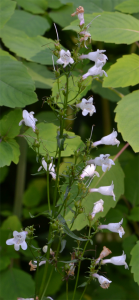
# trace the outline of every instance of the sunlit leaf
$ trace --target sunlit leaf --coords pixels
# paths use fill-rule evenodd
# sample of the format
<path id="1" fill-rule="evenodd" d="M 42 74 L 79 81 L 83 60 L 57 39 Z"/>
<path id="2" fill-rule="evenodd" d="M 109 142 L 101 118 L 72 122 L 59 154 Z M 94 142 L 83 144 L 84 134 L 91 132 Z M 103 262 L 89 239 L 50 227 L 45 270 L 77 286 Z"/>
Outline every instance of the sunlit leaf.
<path id="1" fill-rule="evenodd" d="M 2 138 L 3 139 L 4 137 L 4 141 L 8 139 L 9 138 L 13 138 L 18 135 L 20 131 L 19 122 L 21 121 L 22 117 L 22 113 L 21 109 L 16 109 L 11 111 L 5 115 L 4 116 L 0 121 L 0 135 Z"/>
<path id="2" fill-rule="evenodd" d="M 14 12 L 15 6 L 16 6 L 16 2 L 14 1 L 5 0 L 1 0 L 0 3 L 0 30 L 11 17 Z"/>
<path id="3" fill-rule="evenodd" d="M 47 1 L 45 0 L 17 0 L 18 5 L 25 9 L 26 10 L 33 13 L 34 14 L 44 14 L 46 10 L 47 6 Z"/>
<path id="4" fill-rule="evenodd" d="M 116 6 L 115 5 L 115 9 L 124 13 L 128 13 L 130 14 L 139 12 L 139 1 L 137 0 L 127 0 L 129 1 L 125 1 L 121 3 Z"/>
<path id="5" fill-rule="evenodd" d="M 137 243 L 133 248 L 131 251 L 131 255 L 132 257 L 130 262 L 131 270 L 131 271 L 134 275 L 134 281 L 138 283 L 139 286 L 139 254 L 138 256 L 139 252 L 139 241 L 137 241 Z"/>

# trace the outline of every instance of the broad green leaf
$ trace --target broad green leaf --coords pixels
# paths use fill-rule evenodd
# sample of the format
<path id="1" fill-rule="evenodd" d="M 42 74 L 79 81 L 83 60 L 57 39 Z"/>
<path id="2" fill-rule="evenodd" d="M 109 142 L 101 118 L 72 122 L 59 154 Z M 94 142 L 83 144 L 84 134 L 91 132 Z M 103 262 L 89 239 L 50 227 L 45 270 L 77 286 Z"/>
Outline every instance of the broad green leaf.
<path id="1" fill-rule="evenodd" d="M 128 215 L 128 219 L 132 221 L 136 221 L 139 222 L 139 206 L 137 207 L 135 206 L 131 211 L 129 217 Z"/>
<path id="2" fill-rule="evenodd" d="M 5 165 L 9 166 L 10 165 L 12 161 L 16 164 L 18 163 L 19 159 L 20 152 L 18 143 L 13 139 L 9 139 L 6 141 L 1 141 L 0 146 L 0 167 L 4 167 Z"/>
<path id="3" fill-rule="evenodd" d="M 137 0 L 127 0 L 129 1 L 125 1 L 121 3 L 116 6 L 115 5 L 115 9 L 124 13 L 128 13 L 130 14 L 139 12 L 139 1 Z"/>
<path id="4" fill-rule="evenodd" d="M 61 3 L 65 4 L 69 3 L 73 3 L 75 9 L 80 6 L 83 6 L 85 11 L 85 13 L 96 12 L 110 11 L 114 11 L 114 7 L 125 0 L 90 0 L 92 1 L 88 0 L 84 1 L 85 0 L 61 0 Z"/>
<path id="5" fill-rule="evenodd" d="M 4 221 L 1 227 L 2 230 L 9 230 L 13 231 L 15 230 L 20 232 L 22 227 L 21 223 L 17 216 L 14 215 L 9 217 L 5 220 Z"/>
<path id="6" fill-rule="evenodd" d="M 46 68 L 47 67 L 36 63 L 28 62 L 24 62 L 24 64 L 27 68 L 27 70 L 29 74 L 35 82 L 36 89 L 37 88 L 48 89 L 52 88 L 54 81 L 55 78 L 54 73 L 51 72 Z"/>
<path id="7" fill-rule="evenodd" d="M 89 31 L 93 39 L 94 40 L 99 41 L 103 41 L 107 43 L 109 43 L 122 44 L 120 43 L 130 44 L 138 40 L 139 38 L 139 20 L 138 20 L 131 16 L 116 12 L 103 12 L 100 17 L 96 18 L 89 29 Z M 70 25 L 63 29 L 66 30 L 73 30 L 78 32 L 79 30 L 79 25 L 78 27 L 79 22 L 78 20 L 74 20 Z M 93 13 L 95 14 L 91 14 L 85 15 L 86 24 L 88 24 L 99 14 Z"/>
<path id="8" fill-rule="evenodd" d="M 76 219 L 72 228 L 72 230 L 80 230 L 85 227 L 88 223 L 88 218 L 87 220 L 86 214 L 91 213 L 93 209 L 94 203 L 101 199 L 103 199 L 104 203 L 104 208 L 103 212 L 97 213 L 93 221 L 92 220 L 92 224 L 99 218 L 105 217 L 110 208 L 114 208 L 120 197 L 124 192 L 124 174 L 118 162 L 119 161 L 115 161 L 115 166 L 111 167 L 111 169 L 105 173 L 103 173 L 100 167 L 96 168 L 100 175 L 100 178 L 95 177 L 89 188 L 97 188 L 101 186 L 107 186 L 111 185 L 112 180 L 114 184 L 114 192 L 116 196 L 116 200 L 115 202 L 111 196 L 105 196 L 100 194 L 96 192 L 90 193 L 83 199 L 82 204 L 85 210 L 85 214 L 84 213 L 80 214 Z M 65 218 L 65 219 L 69 225 L 70 224 L 69 220 L 72 220 L 73 216 L 73 214 L 68 208 Z M 74 199 L 77 194 L 78 190 L 77 185 L 75 184 L 72 193 L 72 190 L 70 191 L 71 195 L 71 199 Z M 72 203 L 70 208 L 74 209 L 74 205 Z M 71 194 L 74 193 L 73 195 Z M 101 221 L 102 223 L 102 218 Z"/>
<path id="9" fill-rule="evenodd" d="M 34 83 L 28 73 L 25 66 L 20 62 L 16 61 L 9 56 L 2 56 L 0 54 L 0 63 L 1 67 L 0 78 L 0 88 L 1 92 L 0 101 L 0 105 L 2 105 L 14 108 L 15 107 L 23 107 L 27 105 L 31 104 L 37 101 L 37 97 L 34 91 L 35 88 Z"/>
<path id="10" fill-rule="evenodd" d="M 20 152 L 19 145 L 16 141 L 15 139 L 10 139 L 9 138 L 8 143 L 12 149 L 12 156 L 13 154 L 12 161 L 16 164 L 18 164 L 19 160 Z"/>
<path id="11" fill-rule="evenodd" d="M 38 205 L 42 199 L 44 195 L 46 195 L 45 191 L 46 189 L 46 180 L 44 179 L 35 179 L 37 180 L 33 180 L 29 186 L 25 191 L 23 197 L 23 202 L 25 206 L 29 207 L 33 207 Z"/>
<path id="12" fill-rule="evenodd" d="M 5 300 L 10 300 L 8 299 L 16 300 L 20 297 L 24 297 L 24 298 L 28 297 L 30 298 L 34 296 L 35 289 L 35 285 L 33 280 L 32 279 L 31 275 L 30 275 L 23 271 L 18 269 L 10 268 L 9 270 L 5 271 L 1 274 L 1 284 L 0 297 Z"/>
<path id="13" fill-rule="evenodd" d="M 104 80 L 103 85 L 105 87 L 125 87 L 130 85 L 134 86 L 134 85 L 138 84 L 139 80 L 139 56 L 135 54 L 129 54 L 131 55 L 126 55 L 119 59 L 118 59 L 116 63 L 110 67 L 109 71 L 107 72 L 108 76 L 107 79 L 105 76 Z"/>
<path id="14" fill-rule="evenodd" d="M 21 109 L 16 109 L 12 111 L 11 111 L 5 115 L 4 116 L 0 121 L 0 135 L 4 141 L 8 139 L 8 138 L 12 138 L 16 137 L 19 133 L 20 131 L 19 122 L 21 121 L 22 117 L 22 113 Z"/>
<path id="15" fill-rule="evenodd" d="M 47 65 L 52 65 L 52 51 L 54 48 L 54 41 L 51 40 L 41 36 L 34 37 L 30 37 L 23 32 L 15 29 L 12 29 L 12 34 L 9 34 L 9 28 L 8 31 L 6 27 L 4 27 L 1 32 L 1 35 L 4 45 L 19 56 L 24 58 L 27 60 Z"/>
<path id="16" fill-rule="evenodd" d="M 14 12 L 15 6 L 16 6 L 16 2 L 14 1 L 4 0 L 0 0 L 0 30 L 11 17 Z"/>
<path id="17" fill-rule="evenodd" d="M 46 10 L 47 6 L 47 1 L 45 0 L 16 0 L 19 6 L 20 6 L 26 10 L 34 14 L 44 14 Z"/>
<path id="18" fill-rule="evenodd" d="M 128 95 L 123 97 L 121 101 L 119 101 L 115 110 L 116 114 L 115 120 L 117 123 L 119 133 L 120 132 L 121 132 L 123 139 L 129 143 L 135 152 L 139 152 L 139 141 L 138 137 L 139 121 L 138 115 L 139 117 L 139 107 L 138 103 L 139 95 L 139 90 L 137 90 Z"/>
<path id="19" fill-rule="evenodd" d="M 39 153 L 43 156 L 45 156 L 47 151 L 48 151 L 51 156 L 55 156 L 55 154 L 57 146 L 57 141 L 56 136 L 57 138 L 57 133 L 58 127 L 51 123 L 41 123 L 37 125 L 37 128 L 39 131 L 40 144 Z M 67 139 L 65 140 L 64 147 L 65 150 L 61 152 L 62 157 L 68 156 L 72 155 L 74 150 L 76 150 L 80 147 L 82 146 L 83 147 L 84 145 L 79 136 L 77 136 L 72 132 L 65 131 L 64 133 L 67 133 L 70 137 L 74 137 L 75 138 Z M 24 134 L 24 136 L 26 139 L 30 147 L 31 146 L 32 147 L 36 138 L 36 136 L 32 129 L 28 129 Z"/>
<path id="20" fill-rule="evenodd" d="M 128 162 L 124 169 L 125 175 L 125 195 L 128 201 L 134 206 L 135 206 L 139 205 L 139 183 L 138 185 L 139 179 L 139 155 L 136 155 L 132 160 Z"/>
<path id="21" fill-rule="evenodd" d="M 0 168 L 0 183 L 2 183 L 5 179 L 8 173 L 8 167 L 4 166 L 6 167 Z"/>
<path id="22" fill-rule="evenodd" d="M 126 254 L 129 260 L 130 258 L 131 260 L 131 256 L 130 253 L 132 249 L 135 245 L 137 241 L 138 240 L 136 235 L 134 234 L 131 235 L 123 239 L 122 245 L 123 249 Z"/>
<path id="23" fill-rule="evenodd" d="M 7 35 L 9 29 L 9 36 L 11 32 L 12 34 L 12 29 L 16 29 L 17 30 L 22 31 L 31 37 L 34 37 L 38 35 L 43 35 L 45 32 L 46 31 L 50 29 L 50 24 L 46 18 L 39 16 L 33 15 L 29 13 L 22 10 L 15 10 L 15 11 L 11 18 L 7 23 L 5 26 L 5 29 L 7 29 Z"/>
<path id="24" fill-rule="evenodd" d="M 60 0 L 49 0 L 47 1 L 48 3 L 48 7 L 54 9 L 58 9 L 61 5 L 62 7 L 62 4 Z"/>
<path id="25" fill-rule="evenodd" d="M 137 243 L 133 248 L 131 252 L 131 256 L 132 256 L 130 263 L 131 269 L 131 273 L 133 273 L 134 277 L 134 281 L 138 283 L 139 286 L 139 241 L 137 241 Z"/>
<path id="26" fill-rule="evenodd" d="M 102 83 L 98 80 L 93 80 L 92 83 L 92 88 L 93 92 L 99 94 L 100 96 L 113 102 L 118 102 L 121 98 L 122 95 L 126 95 L 129 94 L 129 90 L 128 86 L 127 88 L 119 88 L 115 90 L 116 89 L 110 88 L 106 88 L 102 87 Z M 119 92 L 119 96 L 118 94 Z"/>
<path id="27" fill-rule="evenodd" d="M 63 6 L 58 9 L 59 10 L 54 10 L 49 13 L 49 16 L 53 21 L 54 22 L 58 24 L 62 27 L 64 27 L 71 23 L 73 19 L 72 19 L 71 15 L 74 11 L 73 7 L 70 3 L 70 5 Z"/>
<path id="28" fill-rule="evenodd" d="M 41 112 L 37 114 L 36 113 L 36 117 L 39 123 L 40 122 L 49 123 L 53 123 L 54 125 L 59 126 L 60 124 L 59 120 L 58 119 L 54 113 L 53 111 L 43 111 Z"/>
<path id="29" fill-rule="evenodd" d="M 4 256 L 4 255 L 0 257 L 0 271 L 3 271 L 4 270 L 10 265 L 11 261 L 9 257 L 8 256 Z"/>

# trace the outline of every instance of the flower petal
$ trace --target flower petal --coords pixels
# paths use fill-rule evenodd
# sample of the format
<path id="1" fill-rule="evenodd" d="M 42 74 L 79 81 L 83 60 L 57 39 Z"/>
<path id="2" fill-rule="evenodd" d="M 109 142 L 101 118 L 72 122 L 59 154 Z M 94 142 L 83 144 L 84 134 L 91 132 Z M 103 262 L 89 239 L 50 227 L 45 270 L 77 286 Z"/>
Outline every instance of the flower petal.
<path id="1" fill-rule="evenodd" d="M 27 248 L 27 243 L 25 241 L 21 244 L 21 248 L 24 250 L 28 249 Z"/>
<path id="2" fill-rule="evenodd" d="M 14 249 L 17 251 L 19 251 L 20 247 L 20 245 L 16 244 L 14 244 Z"/>
<path id="3" fill-rule="evenodd" d="M 90 112 L 88 110 L 84 109 L 83 108 L 82 115 L 85 116 Z"/>
<path id="4" fill-rule="evenodd" d="M 12 239 L 8 239 L 6 242 L 7 245 L 13 245 L 14 243 L 14 238 L 10 238 Z"/>

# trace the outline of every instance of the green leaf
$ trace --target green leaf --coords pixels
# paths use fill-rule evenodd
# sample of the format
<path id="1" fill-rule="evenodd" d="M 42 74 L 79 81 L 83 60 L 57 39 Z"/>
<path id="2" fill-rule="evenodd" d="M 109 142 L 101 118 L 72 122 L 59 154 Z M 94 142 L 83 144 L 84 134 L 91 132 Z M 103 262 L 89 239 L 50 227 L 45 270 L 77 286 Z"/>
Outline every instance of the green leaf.
<path id="1" fill-rule="evenodd" d="M 0 257 L 0 271 L 2 271 L 8 267 L 10 265 L 11 261 L 9 257 L 7 256 L 2 255 L 4 256 Z"/>
<path id="2" fill-rule="evenodd" d="M 51 123 L 41 123 L 37 125 L 37 128 L 39 131 L 40 144 L 39 153 L 43 156 L 44 156 L 46 155 L 46 151 L 48 151 L 51 156 L 55 156 L 55 154 L 57 146 L 57 141 L 56 136 L 57 138 L 57 133 L 58 127 Z M 64 131 L 64 133 L 66 133 L 70 136 L 76 138 L 70 139 L 66 139 L 64 144 L 64 148 L 65 150 L 61 152 L 62 157 L 69 156 L 73 154 L 74 150 L 80 149 L 78 148 L 85 145 L 82 142 L 80 137 L 75 135 L 73 132 Z M 24 138 L 25 137 L 30 147 L 31 146 L 32 147 L 36 138 L 36 136 L 30 127 L 24 134 Z"/>
<path id="3" fill-rule="evenodd" d="M 45 0 L 16 0 L 19 6 L 20 6 L 26 10 L 34 14 L 44 14 L 47 7 L 47 1 Z"/>
<path id="4" fill-rule="evenodd" d="M 67 235 L 76 240 L 83 241 L 87 241 L 88 239 L 81 238 L 74 234 L 68 227 L 68 226 L 65 225 L 63 228 L 63 230 Z"/>
<path id="5" fill-rule="evenodd" d="M 120 11 L 124 13 L 128 13 L 130 14 L 139 12 L 139 1 L 137 0 L 127 0 L 129 1 L 125 1 L 116 6 L 115 5 L 115 9 Z"/>
<path id="6" fill-rule="evenodd" d="M 27 189 L 24 193 L 23 198 L 23 203 L 28 207 L 33 207 L 38 205 L 42 199 L 45 194 L 47 184 L 45 179 L 35 179 L 37 180 L 33 180 Z"/>
<path id="7" fill-rule="evenodd" d="M 34 296 L 35 287 L 34 282 L 32 279 L 31 275 L 30 275 L 25 272 L 21 270 L 12 268 L 7 271 L 5 271 L 2 273 L 1 280 L 1 284 L 0 297 L 5 300 L 9 300 L 9 295 L 11 300 L 17 300 L 18 297 L 29 297 L 29 298 Z"/>
<path id="8" fill-rule="evenodd" d="M 105 217 L 110 208 L 114 208 L 120 197 L 124 192 L 124 173 L 117 160 L 115 162 L 115 166 L 111 167 L 111 169 L 104 174 L 101 169 L 101 167 L 97 167 L 97 171 L 99 172 L 100 176 L 100 178 L 95 177 L 89 188 L 97 188 L 101 186 L 110 186 L 113 179 L 114 187 L 114 192 L 116 196 L 116 200 L 115 202 L 111 196 L 105 196 L 100 194 L 96 192 L 90 193 L 83 199 L 82 204 L 85 210 L 85 214 L 83 213 L 79 215 L 76 219 L 72 228 L 72 230 L 80 230 L 89 224 L 86 215 L 87 214 L 91 213 L 93 209 L 94 203 L 101 199 L 103 199 L 104 203 L 104 208 L 103 212 L 97 213 L 95 217 L 92 222 L 93 225 L 95 223 L 97 219 Z M 76 183 L 75 184 L 72 190 L 70 191 L 71 195 L 71 199 L 74 199 L 77 194 L 78 188 L 77 190 Z M 65 218 L 68 224 L 70 219 L 71 221 L 73 217 L 73 213 L 69 210 L 68 209 Z M 73 210 L 74 206 L 72 203 L 71 205 L 70 205 Z"/>
<path id="9" fill-rule="evenodd" d="M 118 124 L 117 123 L 118 129 L 118 131 L 121 132 L 123 139 L 129 143 L 135 152 L 139 152 L 139 141 L 138 137 L 139 121 L 139 117 L 138 119 L 139 113 L 139 107 L 138 103 L 139 95 L 139 90 L 137 90 L 128 95 L 123 97 L 121 101 L 119 101 L 115 110 L 116 114 L 115 120 Z"/>
<path id="10" fill-rule="evenodd" d="M 1 90 L 0 105 L 2 105 L 10 107 L 23 107 L 27 105 L 31 104 L 37 101 L 37 97 L 35 93 L 34 92 L 35 87 L 33 82 L 27 71 L 25 66 L 20 62 L 16 61 L 9 55 L 9 56 L 1 54 L 2 50 L 0 52 L 0 63 L 1 67 L 0 78 L 0 88 Z"/>
<path id="11" fill-rule="evenodd" d="M 37 88 L 48 89 L 52 88 L 54 81 L 55 78 L 54 73 L 50 72 L 45 66 L 38 64 L 30 62 L 24 62 L 24 64 L 26 67 L 29 74 L 35 82 L 36 89 Z"/>
<path id="12" fill-rule="evenodd" d="M 131 211 L 129 216 L 128 217 L 129 220 L 134 221 L 135 221 L 139 222 L 139 207 L 134 207 Z"/>
<path id="13" fill-rule="evenodd" d="M 8 167 L 4 166 L 6 167 L 0 168 L 0 183 L 2 183 L 5 179 L 8 173 Z"/>
<path id="14" fill-rule="evenodd" d="M 128 162 L 124 169 L 125 175 L 125 195 L 128 201 L 134 206 L 135 206 L 139 205 L 139 183 L 138 185 L 139 179 L 139 155 L 136 155 L 132 160 Z"/>
<path id="15" fill-rule="evenodd" d="M 131 85 L 133 86 L 139 83 L 139 56 L 135 54 L 131 54 L 129 55 L 124 55 L 122 58 L 118 59 L 116 63 L 110 67 L 110 68 L 107 73 L 108 75 L 107 79 L 105 76 L 104 80 L 103 85 L 105 87 L 123 87 Z"/>
<path id="16" fill-rule="evenodd" d="M 137 243 L 133 248 L 131 252 L 131 256 L 132 256 L 130 263 L 131 269 L 131 273 L 135 274 L 134 275 L 134 281 L 138 283 L 139 286 L 139 241 L 137 241 Z"/>
<path id="17" fill-rule="evenodd" d="M 62 4 L 60 0 L 48 0 L 48 7 L 54 9 L 58 9 L 61 5 L 62 7 Z"/>
<path id="18" fill-rule="evenodd" d="M 19 146 L 17 142 L 13 139 L 8 139 L 8 141 L 1 141 L 0 144 L 0 167 L 4 167 L 5 165 L 9 166 L 10 165 L 12 161 L 16 164 L 18 163 L 19 159 L 20 152 L 19 150 Z"/>
<path id="19" fill-rule="evenodd" d="M 85 0 L 61 0 L 61 3 L 65 4 L 69 3 L 73 3 L 75 8 L 79 6 L 83 6 L 85 11 L 85 13 L 96 12 L 110 11 L 114 11 L 114 7 L 125 0 L 90 0 L 92 1 L 88 0 L 84 1 Z"/>
<path id="20" fill-rule="evenodd" d="M 15 6 L 16 6 L 16 2 L 7 0 L 1 0 L 0 3 L 0 30 L 11 17 L 14 12 Z"/>
<path id="21" fill-rule="evenodd" d="M 50 24 L 46 18 L 39 16 L 33 15 L 29 13 L 22 10 L 15 10 L 15 11 L 11 18 L 7 23 L 5 26 L 6 31 L 7 29 L 7 34 L 9 29 L 9 34 L 13 32 L 11 31 L 14 29 L 25 32 L 28 36 L 33 37 L 39 35 L 43 35 L 45 32 L 46 31 L 50 29 Z"/>
<path id="22" fill-rule="evenodd" d="M 130 258 L 131 260 L 131 257 L 130 253 L 135 244 L 136 244 L 137 240 L 138 240 L 136 235 L 134 234 L 131 235 L 125 238 L 124 239 L 122 243 L 123 250 L 124 250 L 129 260 Z"/>
<path id="23" fill-rule="evenodd" d="M 74 11 L 72 4 L 71 4 L 64 6 L 60 8 L 57 10 L 52 11 L 49 13 L 49 17 L 56 23 L 62 27 L 64 27 L 71 23 L 73 19 L 72 19 L 71 15 Z"/>
<path id="24" fill-rule="evenodd" d="M 94 40 L 99 41 L 103 41 L 107 43 L 109 43 L 122 44 L 120 43 L 130 44 L 138 40 L 139 40 L 139 20 L 138 20 L 131 16 L 116 12 L 103 12 L 100 17 L 96 18 L 89 29 L 89 31 L 93 39 Z M 79 20 L 74 20 L 70 25 L 63 29 L 66 30 L 73 30 L 78 32 L 79 30 L 78 23 L 79 25 Z M 85 15 L 85 19 L 87 25 L 88 24 L 99 14 L 93 13 L 95 14 L 91 14 Z"/>
<path id="25" fill-rule="evenodd" d="M 21 109 L 16 109 L 12 111 L 11 111 L 4 116 L 0 121 L 0 136 L 5 138 L 3 139 L 6 140 L 9 138 L 13 138 L 15 137 L 19 134 L 20 130 L 19 123 L 21 121 L 22 117 L 22 113 Z"/>
<path id="26" fill-rule="evenodd" d="M 36 113 L 36 117 L 39 123 L 40 122 L 53 123 L 54 125 L 59 126 L 60 124 L 59 120 L 58 119 L 54 113 L 53 111 L 43 111 L 41 112 L 37 114 Z"/>
<path id="27" fill-rule="evenodd" d="M 12 149 L 12 154 L 13 158 L 12 156 L 12 161 L 16 164 L 18 164 L 19 160 L 20 153 L 19 144 L 14 140 L 16 139 L 10 139 L 9 138 L 8 143 Z"/>
<path id="28" fill-rule="evenodd" d="M 52 65 L 52 51 L 54 48 L 54 41 L 51 40 L 41 36 L 34 37 L 30 37 L 23 32 L 18 30 L 14 29 L 11 30 L 11 34 L 9 34 L 9 28 L 8 30 L 4 27 L 1 32 L 1 35 L 4 45 L 19 56 L 24 58 L 27 60 L 47 65 Z M 51 50 L 49 48 L 50 46 Z"/>
<path id="29" fill-rule="evenodd" d="M 21 231 L 22 226 L 20 221 L 19 220 L 17 216 L 13 215 L 13 216 L 8 217 L 6 220 L 5 219 L 1 227 L 2 230 L 8 230 L 15 231 L 13 230 Z"/>

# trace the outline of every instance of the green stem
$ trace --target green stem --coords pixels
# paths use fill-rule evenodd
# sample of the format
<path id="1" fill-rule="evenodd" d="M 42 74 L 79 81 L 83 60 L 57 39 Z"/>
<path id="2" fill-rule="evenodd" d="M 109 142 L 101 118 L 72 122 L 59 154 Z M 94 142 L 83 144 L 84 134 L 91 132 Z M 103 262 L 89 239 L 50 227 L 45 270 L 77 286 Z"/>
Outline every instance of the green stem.
<path id="1" fill-rule="evenodd" d="M 53 216 L 55 212 L 55 207 L 57 196 L 57 189 L 59 177 L 59 170 L 60 164 L 61 154 L 61 150 L 59 149 L 58 161 L 57 166 L 56 178 L 55 187 L 54 194 L 53 209 Z"/>
<path id="2" fill-rule="evenodd" d="M 68 300 L 68 279 L 66 282 L 66 300 Z"/>
<path id="3" fill-rule="evenodd" d="M 79 300 L 81 300 L 84 295 L 85 292 L 87 288 L 87 285 L 86 285 L 82 294 Z"/>
<path id="4" fill-rule="evenodd" d="M 50 203 L 50 199 L 49 186 L 49 168 L 47 168 L 47 192 L 48 206 L 49 212 L 51 215 L 51 208 Z"/>

